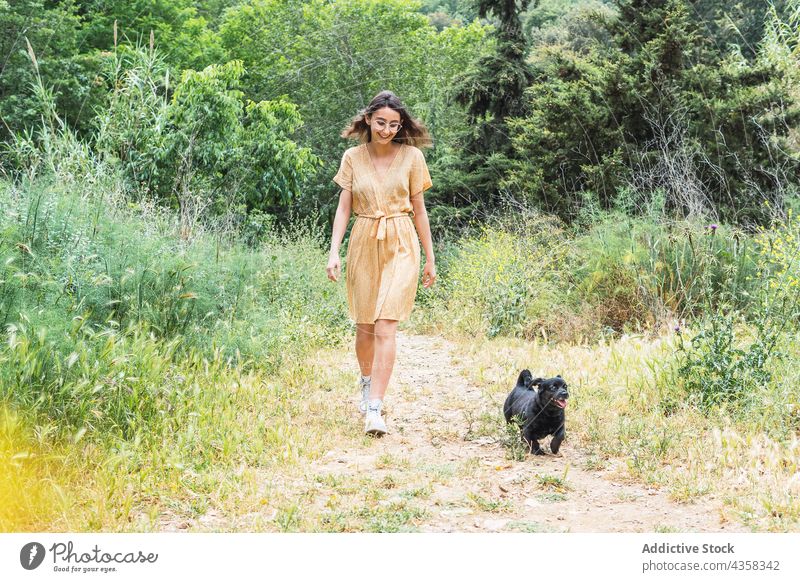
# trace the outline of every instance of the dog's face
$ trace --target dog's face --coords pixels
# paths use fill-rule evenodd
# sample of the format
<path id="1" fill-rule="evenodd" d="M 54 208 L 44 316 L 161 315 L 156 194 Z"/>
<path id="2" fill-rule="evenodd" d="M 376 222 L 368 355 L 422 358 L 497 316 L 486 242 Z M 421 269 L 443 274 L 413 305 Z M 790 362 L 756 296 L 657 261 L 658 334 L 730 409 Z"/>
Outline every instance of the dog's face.
<path id="1" fill-rule="evenodd" d="M 534 380 L 534 385 L 538 385 L 539 401 L 549 406 L 555 406 L 561 409 L 565 409 L 567 405 L 567 400 L 569 396 L 567 383 L 559 376 L 547 379 L 538 379 Z"/>

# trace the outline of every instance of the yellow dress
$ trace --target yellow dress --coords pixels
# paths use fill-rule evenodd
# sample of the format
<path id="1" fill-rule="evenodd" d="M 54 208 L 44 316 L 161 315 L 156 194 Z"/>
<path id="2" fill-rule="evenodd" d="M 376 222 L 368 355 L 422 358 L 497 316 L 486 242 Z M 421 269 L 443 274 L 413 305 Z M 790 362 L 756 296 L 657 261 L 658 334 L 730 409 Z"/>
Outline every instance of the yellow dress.
<path id="1" fill-rule="evenodd" d="M 348 148 L 344 153 L 339 170 L 333 179 L 341 188 L 352 192 L 352 208 L 357 216 L 351 232 L 346 258 L 345 275 L 350 316 L 355 323 L 373 324 L 377 319 L 406 320 L 412 311 L 418 283 L 420 264 L 420 243 L 414 226 L 411 199 L 433 185 L 422 150 L 403 143 L 383 176 L 378 174 L 366 144 Z"/>

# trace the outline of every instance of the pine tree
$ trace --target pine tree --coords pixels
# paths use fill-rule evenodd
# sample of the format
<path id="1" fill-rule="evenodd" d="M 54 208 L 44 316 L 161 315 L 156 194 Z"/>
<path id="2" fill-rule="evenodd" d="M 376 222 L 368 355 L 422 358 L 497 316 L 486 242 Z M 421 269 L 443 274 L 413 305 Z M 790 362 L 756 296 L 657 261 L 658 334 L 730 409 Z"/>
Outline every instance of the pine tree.
<path id="1" fill-rule="evenodd" d="M 626 142 L 636 153 L 627 165 L 652 176 L 658 174 L 666 157 L 690 160 L 694 183 L 689 186 L 701 200 L 689 200 L 686 183 L 676 183 L 675 177 L 663 174 L 651 186 L 665 189 L 672 206 L 687 213 L 700 208 L 740 222 L 758 222 L 763 200 L 777 203 L 776 193 L 785 190 L 786 168 L 797 166 L 775 144 L 775 140 L 797 123 L 798 109 L 779 72 L 764 61 L 746 59 L 747 44 L 721 47 L 717 39 L 706 36 L 709 23 L 698 19 L 698 15 L 713 9 L 718 0 L 614 0 L 620 15 L 611 28 L 622 56 L 618 63 L 616 76 L 628 82 L 615 101 L 615 116 L 623 122 Z M 678 138 L 667 145 L 664 136 L 669 134 Z"/>
<path id="2" fill-rule="evenodd" d="M 627 87 L 619 94 L 620 100 L 616 102 L 624 124 L 626 139 L 638 144 L 651 141 L 657 128 L 652 125 L 662 126 L 670 115 L 679 107 L 681 88 L 686 71 L 692 67 L 700 52 L 701 40 L 696 26 L 691 19 L 684 0 L 613 0 L 619 11 L 619 18 L 611 23 L 611 31 L 622 56 L 616 67 L 616 76 L 627 81 Z"/>
<path id="3" fill-rule="evenodd" d="M 507 157 L 511 152 L 506 125 L 506 118 L 524 113 L 524 92 L 533 80 L 531 69 L 526 61 L 527 47 L 520 16 L 528 7 L 530 0 L 476 0 L 475 6 L 481 19 L 492 15 L 495 21 L 492 52 L 477 60 L 455 83 L 452 98 L 464 107 L 468 118 L 468 124 L 460 141 L 457 157 L 444 172 L 450 175 L 450 180 L 439 188 L 444 202 L 454 206 L 479 205 L 485 210 L 496 205 L 499 194 L 498 184 L 507 166 Z"/>
<path id="4" fill-rule="evenodd" d="M 757 50 L 752 61 L 740 45 L 728 45 L 723 52 L 716 39 L 707 37 L 705 23 L 697 19 L 698 10 L 718 0 L 613 0 L 618 13 L 605 21 L 614 46 L 597 46 L 583 55 L 559 46 L 542 47 L 537 53 L 534 82 L 525 93 L 527 113 L 508 124 L 515 153 L 508 158 L 514 162 L 502 180 L 519 195 L 569 220 L 583 210 L 619 206 L 647 209 L 663 194 L 667 210 L 678 214 L 712 213 L 721 219 L 749 224 L 765 221 L 765 200 L 773 210 L 782 206 L 786 194 L 800 186 L 800 162 L 785 142 L 800 125 L 800 114 L 795 87 L 769 57 L 770 49 Z"/>

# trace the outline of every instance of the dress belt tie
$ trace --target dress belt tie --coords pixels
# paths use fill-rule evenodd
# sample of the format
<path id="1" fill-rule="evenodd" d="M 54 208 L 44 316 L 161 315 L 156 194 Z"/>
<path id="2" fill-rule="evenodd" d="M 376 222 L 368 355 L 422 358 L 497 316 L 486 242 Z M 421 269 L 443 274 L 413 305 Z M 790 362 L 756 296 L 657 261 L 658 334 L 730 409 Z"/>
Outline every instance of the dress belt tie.
<path id="1" fill-rule="evenodd" d="M 386 219 L 404 216 L 414 216 L 413 211 L 387 215 L 382 211 L 378 210 L 374 215 L 357 214 L 357 217 L 362 218 L 374 219 L 378 220 L 377 231 L 371 236 L 375 236 L 379 240 L 384 240 L 386 231 Z"/>

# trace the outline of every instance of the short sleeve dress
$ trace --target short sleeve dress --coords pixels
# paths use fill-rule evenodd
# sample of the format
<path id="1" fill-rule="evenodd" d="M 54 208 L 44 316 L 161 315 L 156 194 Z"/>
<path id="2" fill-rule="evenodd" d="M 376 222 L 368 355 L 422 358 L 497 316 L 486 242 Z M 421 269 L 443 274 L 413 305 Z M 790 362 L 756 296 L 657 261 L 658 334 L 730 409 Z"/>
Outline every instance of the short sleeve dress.
<path id="1" fill-rule="evenodd" d="M 353 210 L 357 217 L 352 229 L 346 256 L 346 271 L 345 275 L 350 316 L 355 323 L 373 324 L 377 319 L 406 320 L 412 311 L 418 283 L 420 263 L 420 242 L 414 226 L 411 199 L 433 185 L 422 150 L 414 146 L 402 144 L 384 175 L 378 175 L 366 143 L 348 149 L 344 152 L 339 170 L 332 180 L 342 188 L 352 192 Z"/>

